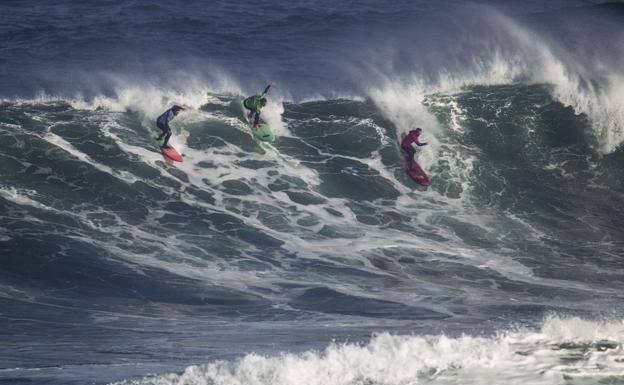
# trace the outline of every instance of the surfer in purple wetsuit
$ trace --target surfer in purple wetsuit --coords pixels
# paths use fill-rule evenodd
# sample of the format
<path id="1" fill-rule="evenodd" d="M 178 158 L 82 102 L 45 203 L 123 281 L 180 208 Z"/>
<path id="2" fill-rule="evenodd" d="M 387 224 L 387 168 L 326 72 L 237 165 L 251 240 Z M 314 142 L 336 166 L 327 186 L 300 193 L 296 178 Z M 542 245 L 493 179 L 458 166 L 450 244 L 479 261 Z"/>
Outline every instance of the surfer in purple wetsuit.
<path id="1" fill-rule="evenodd" d="M 422 132 L 422 128 L 416 128 L 415 130 L 411 130 L 403 139 L 401 143 L 401 148 L 408 156 L 408 166 L 411 171 L 412 163 L 417 147 L 424 146 L 428 144 L 428 142 L 423 142 L 422 144 L 419 140 L 419 137 Z"/>
<path id="2" fill-rule="evenodd" d="M 175 118 L 181 111 L 185 111 L 186 108 L 176 105 L 166 111 L 157 118 L 157 126 L 163 132 L 155 139 L 158 141 L 164 137 L 164 141 L 161 147 L 168 148 L 168 142 L 172 134 L 171 128 L 169 126 L 169 122 Z"/>

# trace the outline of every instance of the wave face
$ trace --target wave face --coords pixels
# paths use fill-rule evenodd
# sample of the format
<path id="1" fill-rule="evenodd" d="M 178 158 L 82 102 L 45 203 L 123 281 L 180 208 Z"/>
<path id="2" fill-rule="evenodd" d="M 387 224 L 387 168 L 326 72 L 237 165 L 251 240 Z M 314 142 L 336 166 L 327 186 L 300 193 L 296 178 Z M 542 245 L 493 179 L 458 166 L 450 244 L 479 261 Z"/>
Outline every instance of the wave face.
<path id="1" fill-rule="evenodd" d="M 390 8 L 367 1 L 356 7 L 322 2 L 271 5 L 271 15 L 244 4 L 153 5 L 139 1 L 126 4 L 57 4 L 39 8 L 7 3 L 8 22 L 2 25 L 7 63 L 0 73 L 0 291 L 2 337 L 7 348 L 0 355 L 0 383 L 237 384 L 400 384 L 425 382 L 446 384 L 523 383 L 617 383 L 622 381 L 622 285 L 624 281 L 624 165 L 620 70 L 621 47 L 609 40 L 603 48 L 591 44 L 604 33 L 621 34 L 622 6 L 613 4 L 567 9 L 559 2 L 460 6 L 452 2 L 398 2 Z M 242 98 L 262 87 L 265 75 L 279 80 L 262 115 L 279 135 L 273 146 L 254 143 L 243 117 Z M 417 158 L 432 178 L 429 190 L 418 189 L 405 174 L 397 147 L 400 136 L 414 126 L 423 126 L 428 142 Z M 166 165 L 155 143 L 155 117 L 175 102 L 192 107 L 173 121 L 173 145 L 186 156 L 183 164 Z M 41 63 L 25 58 L 20 46 L 39 56 Z M 367 40 L 362 42 L 363 23 L 373 21 Z M 248 35 L 265 37 L 249 45 Z"/>

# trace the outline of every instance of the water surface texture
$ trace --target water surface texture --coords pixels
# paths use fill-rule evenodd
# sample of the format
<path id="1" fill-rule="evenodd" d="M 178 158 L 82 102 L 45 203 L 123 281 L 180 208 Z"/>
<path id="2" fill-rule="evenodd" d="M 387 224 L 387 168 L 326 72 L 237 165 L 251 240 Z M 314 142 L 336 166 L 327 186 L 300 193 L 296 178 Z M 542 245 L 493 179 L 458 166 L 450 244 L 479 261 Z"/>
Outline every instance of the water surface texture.
<path id="1" fill-rule="evenodd" d="M 624 384 L 624 149 L 624 5 L 590 1 L 298 1 L 63 1 L 3 0 L 0 9 L 0 384 L 234 385 L 579 384 Z M 279 136 L 273 145 L 257 145 L 244 119 L 242 98 L 260 92 L 271 79 L 276 81 L 262 115 Z M 414 184 L 404 172 L 397 144 L 403 134 L 420 125 L 429 144 L 417 156 L 432 181 L 428 191 Z M 174 146 L 186 157 L 183 163 L 168 166 L 155 143 L 155 118 L 174 103 L 190 107 L 172 122 Z"/>

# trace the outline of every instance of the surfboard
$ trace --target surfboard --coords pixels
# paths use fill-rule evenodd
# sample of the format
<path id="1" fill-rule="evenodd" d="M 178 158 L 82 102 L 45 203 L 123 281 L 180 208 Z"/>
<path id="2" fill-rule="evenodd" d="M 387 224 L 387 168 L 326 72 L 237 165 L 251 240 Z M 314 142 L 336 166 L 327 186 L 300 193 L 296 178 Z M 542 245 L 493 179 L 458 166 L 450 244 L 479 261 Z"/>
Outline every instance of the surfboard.
<path id="1" fill-rule="evenodd" d="M 271 127 L 264 121 L 260 120 L 260 127 L 256 129 L 253 125 L 253 121 L 249 119 L 247 110 L 244 113 L 244 118 L 251 130 L 253 137 L 257 140 L 262 142 L 273 143 L 276 138 L 274 133 Z"/>
<path id="2" fill-rule="evenodd" d="M 167 146 L 169 147 L 162 147 L 162 143 L 165 141 L 161 139 L 156 141 L 160 144 L 159 145 L 162 153 L 165 158 L 168 159 L 179 162 L 183 162 L 183 157 L 177 151 L 177 150 L 170 145 Z"/>
<path id="3" fill-rule="evenodd" d="M 261 123 L 259 128 L 257 128 L 257 129 L 252 126 L 251 128 L 253 133 L 254 138 L 255 138 L 260 141 L 271 143 L 275 142 L 275 135 L 272 129 L 269 125 L 265 123 Z"/>
<path id="4" fill-rule="evenodd" d="M 430 180 L 425 172 L 416 161 L 412 159 L 411 164 L 411 168 L 408 162 L 409 156 L 403 153 L 402 152 L 403 160 L 403 166 L 406 171 L 407 175 L 415 182 L 423 186 L 430 186 Z"/>
<path id="5" fill-rule="evenodd" d="M 161 147 L 162 154 L 166 157 L 174 161 L 181 162 L 183 162 L 183 157 L 172 147 Z"/>

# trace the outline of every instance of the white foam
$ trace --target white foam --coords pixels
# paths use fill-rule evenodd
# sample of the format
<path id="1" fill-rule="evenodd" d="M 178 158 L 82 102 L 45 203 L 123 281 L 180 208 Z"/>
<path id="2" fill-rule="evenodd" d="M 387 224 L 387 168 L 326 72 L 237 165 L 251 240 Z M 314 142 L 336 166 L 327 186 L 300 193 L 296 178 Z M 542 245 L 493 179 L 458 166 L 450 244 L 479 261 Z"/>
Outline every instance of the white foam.
<path id="1" fill-rule="evenodd" d="M 624 371 L 624 324 L 620 322 L 595 322 L 574 318 L 549 317 L 539 330 L 502 331 L 491 337 L 460 336 L 450 337 L 443 335 L 403 336 L 385 333 L 375 336 L 366 344 L 331 344 L 323 352 L 309 351 L 299 354 L 284 353 L 277 356 L 265 356 L 251 353 L 234 362 L 218 361 L 198 366 L 190 366 L 181 374 L 171 374 L 138 380 L 121 381 L 115 384 L 193 385 L 197 384 L 236 385 L 250 384 L 261 385 L 337 385 L 370 384 L 399 385 L 424 383 L 435 384 L 481 385 L 490 383 L 552 385 L 575 380 L 594 383 L 612 376 L 621 376 Z M 610 342 L 599 346 L 599 342 L 605 340 Z"/>
<path id="2" fill-rule="evenodd" d="M 49 131 L 43 136 L 43 139 L 62 149 L 79 160 L 92 166 L 98 170 L 113 176 L 127 183 L 132 183 L 137 180 L 131 173 L 121 170 L 114 170 L 109 167 L 94 160 L 89 156 L 76 148 L 70 143 L 58 135 L 57 135 Z"/>
<path id="3" fill-rule="evenodd" d="M 35 196 L 37 195 L 36 191 L 32 190 L 27 190 L 19 189 L 12 187 L 0 187 L 0 196 L 7 200 L 15 203 L 21 205 L 30 206 L 39 209 L 47 210 L 52 211 L 58 211 L 54 209 L 31 198 L 31 196 Z"/>
<path id="4" fill-rule="evenodd" d="M 291 134 L 287 127 L 282 118 L 284 111 L 283 100 L 278 100 L 270 99 L 266 106 L 262 110 L 262 116 L 265 121 L 271 126 L 277 136 L 291 136 Z"/>
<path id="5" fill-rule="evenodd" d="M 468 85 L 496 85 L 520 82 L 549 84 L 553 86 L 553 96 L 563 104 L 573 107 L 576 113 L 587 115 L 592 125 L 592 131 L 587 134 L 595 138 L 598 150 L 604 153 L 614 152 L 624 141 L 624 105 L 620 102 L 624 96 L 624 70 L 620 67 L 608 67 L 597 58 L 589 69 L 575 57 L 576 52 L 570 52 L 524 27 L 512 19 L 489 9 L 482 23 L 489 35 L 479 35 L 480 41 L 469 41 L 474 44 L 472 57 L 461 59 L 468 64 L 460 68 L 447 68 L 441 66 L 433 80 L 423 81 L 426 77 L 417 71 L 407 77 L 392 77 L 386 74 L 381 77 L 386 81 L 372 88 L 369 93 L 380 109 L 398 126 L 400 133 L 417 125 L 424 125 L 438 133 L 437 127 L 420 105 L 424 94 L 439 92 L 448 93 Z M 425 164 L 431 160 L 426 157 Z M 584 63 L 589 59 L 584 57 Z"/>
<path id="6" fill-rule="evenodd" d="M 241 120 L 194 108 L 178 116 L 172 125 L 182 132 L 175 135 L 172 142 L 185 156 L 185 161 L 174 166 L 186 174 L 188 183 L 161 167 L 162 157 L 157 151 L 126 142 L 116 131 L 120 127 L 113 113 L 101 132 L 114 140 L 122 151 L 137 156 L 160 172 L 161 177 L 173 179 L 182 186 L 176 189 L 131 175 L 126 175 L 94 161 L 57 135 L 49 134 L 46 139 L 69 152 L 79 159 L 128 182 L 141 181 L 206 212 L 226 213 L 270 236 L 285 242 L 282 249 L 304 259 L 318 260 L 337 265 L 346 264 L 328 257 L 328 253 L 359 264 L 357 268 L 380 276 L 394 274 L 374 266 L 366 256 L 393 245 L 401 245 L 407 254 L 425 252 L 441 260 L 494 270 L 509 279 L 559 287 L 588 288 L 580 284 L 539 278 L 511 256 L 494 254 L 471 248 L 448 226 L 440 225 L 440 218 L 450 218 L 488 232 L 493 218 L 487 212 L 474 210 L 465 199 L 450 199 L 436 193 L 434 189 L 416 193 L 395 178 L 392 170 L 382 162 L 380 154 L 375 151 L 369 159 L 342 156 L 355 161 L 363 162 L 382 176 L 401 194 L 393 205 L 381 202 L 368 202 L 373 208 L 412 218 L 408 224 L 416 230 L 428 234 L 434 226 L 438 240 L 415 236 L 406 237 L 405 232 L 382 226 L 362 224 L 349 206 L 353 202 L 340 198 L 327 198 L 325 203 L 307 206 L 292 201 L 286 193 L 271 191 L 268 186 L 277 179 L 265 169 L 254 170 L 237 165 L 240 148 L 230 142 L 219 148 L 196 149 L 187 145 L 188 132 L 183 129 L 187 124 L 217 119 L 248 133 L 247 127 Z M 301 284 L 323 284 L 339 292 L 368 297 L 380 295 L 371 292 L 365 285 L 347 284 L 337 276 L 284 278 L 283 269 L 275 266 L 271 272 L 239 271 L 228 261 L 211 263 L 203 268 L 192 267 L 191 262 L 202 264 L 202 259 L 187 255 L 174 234 L 164 239 L 152 236 L 141 226 L 129 226 L 119 219 L 107 232 L 126 231 L 147 242 L 167 242 L 171 260 L 164 260 L 155 254 L 145 255 L 123 251 L 115 242 L 103 241 L 97 244 L 137 267 L 151 266 L 196 279 L 203 278 L 237 290 L 254 290 L 252 286 L 279 290 L 274 283 L 291 279 Z M 452 178 L 465 185 L 472 159 L 469 151 L 449 141 L 447 133 L 421 103 L 427 89 L 423 83 L 398 83 L 388 82 L 384 88 L 371 91 L 382 112 L 394 121 L 401 133 L 417 125 L 423 126 L 431 143 L 420 155 L 424 165 L 433 164 L 439 159 L 448 159 L 453 168 Z M 103 107 L 109 110 L 124 109 L 138 112 L 147 130 L 157 115 L 173 102 L 198 107 L 210 100 L 224 104 L 207 93 L 203 87 L 183 93 L 139 88 L 127 88 L 116 98 L 103 98 L 75 106 L 91 109 Z M 306 191 L 316 196 L 321 182 L 317 172 L 295 159 L 268 147 L 265 155 L 246 153 L 245 160 L 274 161 L 275 165 L 271 169 L 280 175 L 300 178 L 307 184 Z M 237 205 L 222 186 L 223 182 L 234 179 L 244 182 L 253 190 L 249 195 L 236 196 Z M 273 96 L 263 115 L 277 127 L 282 120 L 283 102 Z M 264 223 L 260 215 L 263 209 L 282 217 L 289 225 L 288 232 L 276 229 Z M 414 298 L 399 288 L 384 292 L 385 299 L 410 304 Z M 189 186 L 210 193 L 216 202 L 204 202 L 186 190 Z M 345 231 L 345 237 L 331 238 L 317 234 L 324 227 Z M 157 219 L 163 212 L 151 209 L 147 224 L 158 226 Z M 311 227 L 298 225 L 298 219 L 314 217 L 319 222 Z M 241 254 L 246 255 L 255 247 L 240 241 Z M 197 164 L 209 159 L 215 167 L 203 168 Z M 332 215 L 323 209 L 330 209 L 342 213 L 342 218 Z M 392 140 L 380 134 L 380 139 L 386 142 Z M 318 149 L 328 157 L 337 156 Z M 442 150 L 442 145 L 448 146 L 451 150 Z M 362 120 L 352 124 L 368 124 Z M 257 295 L 271 296 L 265 292 Z"/>

